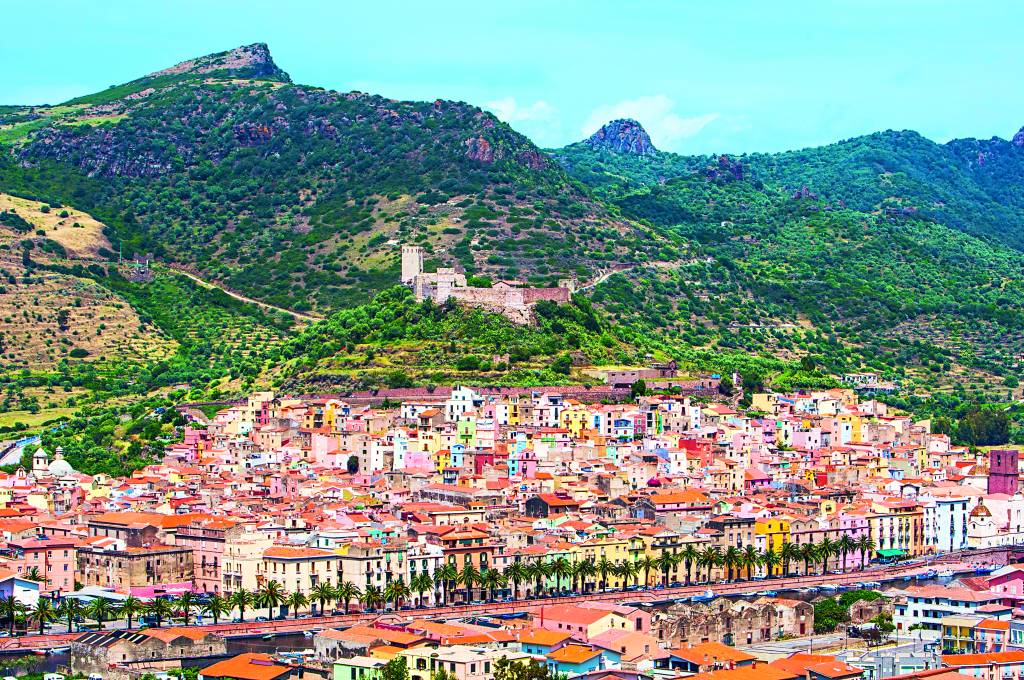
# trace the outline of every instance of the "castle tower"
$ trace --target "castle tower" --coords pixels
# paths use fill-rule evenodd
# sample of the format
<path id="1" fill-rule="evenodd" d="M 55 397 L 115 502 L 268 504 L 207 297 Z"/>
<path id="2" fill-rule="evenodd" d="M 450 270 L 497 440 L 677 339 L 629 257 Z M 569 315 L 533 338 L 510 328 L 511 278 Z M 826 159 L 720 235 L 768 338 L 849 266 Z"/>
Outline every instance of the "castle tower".
<path id="1" fill-rule="evenodd" d="M 406 284 L 410 284 L 414 281 L 415 277 L 423 272 L 423 249 L 419 246 L 402 246 L 401 283 Z"/>
<path id="2" fill-rule="evenodd" d="M 990 450 L 989 456 L 988 494 L 997 493 L 1011 495 L 1017 494 L 1019 486 L 1019 474 L 1018 470 L 1019 450 Z"/>

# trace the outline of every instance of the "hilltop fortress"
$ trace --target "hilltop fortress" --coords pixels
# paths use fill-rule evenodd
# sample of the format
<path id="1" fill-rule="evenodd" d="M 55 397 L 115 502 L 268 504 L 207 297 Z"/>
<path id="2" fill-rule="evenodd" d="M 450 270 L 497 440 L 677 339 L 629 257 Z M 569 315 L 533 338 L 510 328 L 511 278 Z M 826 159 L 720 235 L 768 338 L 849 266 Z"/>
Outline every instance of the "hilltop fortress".
<path id="1" fill-rule="evenodd" d="M 401 282 L 411 287 L 418 301 L 430 299 L 439 304 L 451 299 L 466 304 L 502 314 L 516 323 L 529 323 L 533 317 L 533 306 L 542 299 L 558 303 L 567 303 L 575 289 L 575 281 L 571 279 L 560 280 L 558 287 L 540 288 L 531 288 L 519 281 L 498 281 L 489 288 L 474 287 L 468 286 L 466 276 L 452 268 L 440 268 L 434 273 L 423 272 L 423 249 L 418 246 L 402 246 Z"/>

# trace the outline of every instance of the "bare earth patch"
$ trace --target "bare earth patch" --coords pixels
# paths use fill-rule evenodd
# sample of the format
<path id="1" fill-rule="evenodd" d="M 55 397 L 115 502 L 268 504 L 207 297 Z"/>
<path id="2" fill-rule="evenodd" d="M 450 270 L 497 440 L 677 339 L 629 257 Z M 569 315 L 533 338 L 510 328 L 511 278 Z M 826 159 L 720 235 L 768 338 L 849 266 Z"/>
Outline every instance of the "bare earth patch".
<path id="1" fill-rule="evenodd" d="M 57 242 L 67 250 L 69 257 L 77 259 L 92 259 L 96 257 L 100 248 L 111 249 L 111 244 L 103 233 L 104 225 L 87 213 L 68 206 L 52 209 L 47 213 L 40 211 L 44 203 L 0 193 L 0 210 L 12 210 L 24 219 L 32 224 L 34 228 L 45 231 L 45 237 Z M 10 230 L 0 228 L 0 232 L 6 232 Z M 65 212 L 67 217 L 61 217 Z"/>

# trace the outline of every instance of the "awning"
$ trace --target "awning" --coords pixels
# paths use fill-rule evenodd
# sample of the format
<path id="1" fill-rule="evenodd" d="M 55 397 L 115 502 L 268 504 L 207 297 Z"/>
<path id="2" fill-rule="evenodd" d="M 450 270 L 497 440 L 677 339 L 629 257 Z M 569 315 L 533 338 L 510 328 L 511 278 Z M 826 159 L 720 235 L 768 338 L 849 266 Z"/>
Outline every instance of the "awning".
<path id="1" fill-rule="evenodd" d="M 904 550 L 900 549 L 883 549 L 881 550 L 877 550 L 877 554 L 882 557 L 894 557 L 901 556 L 906 554 Z"/>

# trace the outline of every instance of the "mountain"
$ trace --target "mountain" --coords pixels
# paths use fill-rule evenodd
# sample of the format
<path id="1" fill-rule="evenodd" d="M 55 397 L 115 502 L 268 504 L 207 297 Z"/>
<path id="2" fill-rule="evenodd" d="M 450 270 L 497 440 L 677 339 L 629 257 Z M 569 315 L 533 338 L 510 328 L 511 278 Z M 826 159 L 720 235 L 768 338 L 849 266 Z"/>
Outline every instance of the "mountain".
<path id="1" fill-rule="evenodd" d="M 398 242 L 424 245 L 432 266 L 459 264 L 471 273 L 546 283 L 575 274 L 584 280 L 596 267 L 631 262 L 657 249 L 648 232 L 626 222 L 596 200 L 535 145 L 482 109 L 457 101 L 403 102 L 358 92 L 341 93 L 291 83 L 261 43 L 189 61 L 58 107 L 38 107 L 9 112 L 0 172 L 0 188 L 41 199 L 75 204 L 100 216 L 110 228 L 110 241 L 125 253 L 152 253 L 265 302 L 296 309 L 332 310 L 361 301 L 398 280 Z"/>
<path id="2" fill-rule="evenodd" d="M 571 174 L 630 217 L 690 244 L 691 256 L 681 267 L 636 269 L 593 291 L 593 300 L 627 326 L 678 334 L 686 346 L 722 351 L 737 349 L 794 360 L 806 355 L 833 374 L 871 369 L 910 386 L 949 389 L 976 397 L 1016 388 L 1024 345 L 1024 255 L 1017 247 L 1024 223 L 1016 212 L 1024 182 L 1024 156 L 1013 142 L 960 140 L 939 146 L 914 133 L 882 133 L 821 148 L 773 155 L 727 156 L 685 156 L 663 152 L 639 155 L 581 142 L 550 153 Z"/>
<path id="3" fill-rule="evenodd" d="M 658 153 L 645 129 L 636 121 L 631 119 L 620 119 L 609 122 L 582 143 L 594 150 L 607 149 L 613 152 L 640 155 L 646 155 Z"/>

